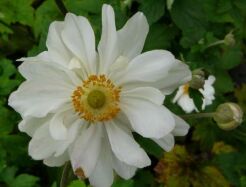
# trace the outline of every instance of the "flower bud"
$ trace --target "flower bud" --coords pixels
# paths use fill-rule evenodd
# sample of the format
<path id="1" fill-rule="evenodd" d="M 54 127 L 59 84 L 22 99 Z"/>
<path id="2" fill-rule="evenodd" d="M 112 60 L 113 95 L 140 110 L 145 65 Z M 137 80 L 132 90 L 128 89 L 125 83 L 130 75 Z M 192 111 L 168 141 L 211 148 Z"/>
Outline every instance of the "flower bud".
<path id="1" fill-rule="evenodd" d="M 242 121 L 243 116 L 243 112 L 239 105 L 238 105 L 234 103 L 225 103 L 218 106 L 215 113 L 214 114 L 213 118 L 217 123 L 218 127 L 224 130 L 230 130 L 234 129 L 240 125 Z"/>
<path id="2" fill-rule="evenodd" d="M 197 69 L 193 71 L 192 74 L 192 79 L 189 83 L 189 86 L 194 89 L 198 89 L 203 88 L 205 81 L 205 74 L 203 70 L 201 69 Z"/>
<path id="3" fill-rule="evenodd" d="M 235 44 L 235 39 L 233 34 L 231 33 L 233 32 L 229 32 L 225 37 L 224 40 L 225 45 L 230 46 L 234 46 Z"/>

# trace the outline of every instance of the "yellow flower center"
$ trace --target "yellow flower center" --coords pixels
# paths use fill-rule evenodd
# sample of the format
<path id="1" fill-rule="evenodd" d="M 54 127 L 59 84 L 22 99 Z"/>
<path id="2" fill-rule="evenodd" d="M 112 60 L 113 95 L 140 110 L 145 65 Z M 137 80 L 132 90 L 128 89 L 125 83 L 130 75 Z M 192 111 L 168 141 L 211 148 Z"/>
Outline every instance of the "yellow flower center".
<path id="1" fill-rule="evenodd" d="M 188 83 L 184 85 L 183 88 L 183 93 L 185 94 L 189 94 L 189 84 Z"/>
<path id="2" fill-rule="evenodd" d="M 105 75 L 90 75 L 87 80 L 83 81 L 83 84 L 75 89 L 72 95 L 72 99 L 74 108 L 81 118 L 91 122 L 105 121 L 109 120 L 113 118 L 117 115 L 120 110 L 119 105 L 120 94 L 121 88 L 114 85 L 110 79 L 107 79 Z"/>

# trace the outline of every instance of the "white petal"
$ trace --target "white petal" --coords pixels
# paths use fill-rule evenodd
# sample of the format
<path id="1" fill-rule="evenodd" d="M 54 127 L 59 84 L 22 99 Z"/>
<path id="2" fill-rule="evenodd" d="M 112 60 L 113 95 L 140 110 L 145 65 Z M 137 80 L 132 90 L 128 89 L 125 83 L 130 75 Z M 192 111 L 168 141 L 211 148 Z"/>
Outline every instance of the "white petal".
<path id="1" fill-rule="evenodd" d="M 179 100 L 182 95 L 186 94 L 184 88 L 186 86 L 183 85 L 181 86 L 180 86 L 175 96 L 172 101 L 174 103 L 175 103 Z"/>
<path id="2" fill-rule="evenodd" d="M 175 127 L 173 131 L 172 132 L 173 135 L 176 136 L 185 136 L 187 134 L 190 127 L 184 120 L 176 115 L 173 114 L 175 121 Z"/>
<path id="3" fill-rule="evenodd" d="M 57 112 L 50 121 L 50 125 L 49 128 L 51 136 L 56 140 L 62 140 L 66 139 L 68 134 L 68 130 L 65 125 L 64 122 L 64 118 L 66 118 L 66 116 L 72 113 L 70 106 L 69 108 L 63 108 L 57 111 Z"/>
<path id="4" fill-rule="evenodd" d="M 170 151 L 174 146 L 175 142 L 174 137 L 172 134 L 169 134 L 159 139 L 153 139 L 154 141 L 166 151 Z"/>
<path id="5" fill-rule="evenodd" d="M 100 60 L 100 73 L 107 73 L 108 69 L 109 69 L 110 65 L 114 63 L 117 57 L 119 57 L 118 40 L 115 23 L 115 17 L 113 8 L 109 5 L 104 4 L 102 10 L 102 33 L 100 41 L 98 47 L 99 56 Z"/>
<path id="6" fill-rule="evenodd" d="M 24 119 L 19 123 L 18 127 L 21 132 L 25 132 L 26 133 L 30 136 L 34 136 L 33 135 L 38 128 L 42 125 L 48 120 L 50 119 L 50 118 L 49 114 L 47 117 L 43 118 L 38 118 L 28 117 Z"/>
<path id="7" fill-rule="evenodd" d="M 89 72 L 87 73 L 96 73 L 96 57 L 95 38 L 93 30 L 89 22 L 85 17 L 77 16 L 71 13 L 67 13 L 65 19 L 64 29 L 62 32 L 62 38 L 67 47 L 68 47 L 73 54 L 81 60 L 81 62 Z"/>
<path id="8" fill-rule="evenodd" d="M 140 87 L 136 88 L 124 91 L 124 89 L 121 93 L 121 96 L 137 98 L 145 99 L 150 101 L 154 103 L 154 104 L 161 105 L 163 102 L 165 97 L 159 90 L 152 87 Z"/>
<path id="9" fill-rule="evenodd" d="M 67 152 L 65 152 L 65 153 L 57 157 L 53 156 L 52 156 L 48 158 L 44 159 L 44 161 L 43 161 L 45 165 L 52 167 L 59 167 L 65 164 L 65 162 L 69 160 L 69 157 Z"/>
<path id="10" fill-rule="evenodd" d="M 124 113 L 125 113 L 129 120 L 133 129 L 138 133 L 145 137 L 154 138 L 160 138 L 170 133 L 174 128 L 175 124 L 174 119 L 171 113 L 168 109 L 163 106 L 157 105 L 153 103 L 146 100 L 140 99 L 126 98 L 122 98 L 122 102 L 121 107 Z"/>
<path id="11" fill-rule="evenodd" d="M 162 79 L 155 83 L 155 86 L 159 89 L 166 95 L 171 94 L 175 89 L 191 80 L 191 71 L 190 71 L 188 66 L 185 64 L 177 60 L 172 65 L 172 67 L 168 73 L 168 76 Z"/>
<path id="12" fill-rule="evenodd" d="M 213 103 L 211 102 L 216 98 L 214 97 L 215 91 L 215 90 L 213 86 L 212 86 L 215 81 L 215 77 L 211 75 L 210 75 L 206 81 L 205 79 L 204 87 L 203 89 L 199 89 L 199 90 L 202 94 L 204 98 L 203 101 L 202 107 L 203 111 L 205 108 L 205 106 L 207 106 Z"/>
<path id="13" fill-rule="evenodd" d="M 61 83 L 61 84 L 54 82 L 51 81 L 48 83 L 41 81 L 24 81 L 26 82 L 22 83 L 18 90 L 12 93 L 9 98 L 8 104 L 12 107 L 24 117 L 28 116 L 39 117 L 44 117 L 50 112 L 65 104 L 66 102 L 70 101 L 71 93 L 72 90 L 68 88 Z"/>
<path id="14" fill-rule="evenodd" d="M 67 87 L 76 86 L 81 83 L 81 81 L 76 75 L 76 74 L 62 67 L 57 67 L 56 65 L 52 64 L 49 62 L 43 62 L 29 61 L 29 60 L 24 62 L 20 65 L 18 69 L 19 71 L 25 79 L 30 80 L 42 80 L 45 82 L 51 82 L 49 81 L 60 83 L 58 84 L 64 83 Z"/>
<path id="15" fill-rule="evenodd" d="M 124 179 L 127 180 L 131 178 L 135 175 L 137 169 L 138 168 L 130 165 L 127 165 L 127 164 L 121 161 L 113 154 L 112 157 L 112 163 L 113 167 L 118 175 Z"/>
<path id="16" fill-rule="evenodd" d="M 78 168 L 83 168 L 84 171 L 86 176 L 90 176 L 96 165 L 101 148 L 102 128 L 102 124 L 91 124 L 87 129 L 83 129 L 82 133 L 77 139 L 75 143 L 73 148 L 70 151 L 70 156 L 73 168 L 75 170 Z"/>
<path id="17" fill-rule="evenodd" d="M 122 29 L 117 32 L 119 40 L 119 46 L 121 53 L 122 56 L 126 56 L 130 60 L 136 56 L 140 54 L 143 48 L 146 37 L 149 30 L 149 26 L 146 18 L 143 13 L 139 12 L 138 12 L 129 19 Z"/>
<path id="18" fill-rule="evenodd" d="M 38 129 L 37 130 L 34 134 L 34 135 L 29 144 L 28 151 L 29 155 L 34 159 L 37 160 L 41 160 L 50 157 L 55 151 L 58 145 L 58 143 L 52 139 L 49 135 L 49 123 L 46 123 Z"/>
<path id="19" fill-rule="evenodd" d="M 49 56 L 52 61 L 62 65 L 62 66 L 67 67 L 69 62 L 71 58 L 71 54 L 67 48 L 65 46 L 61 38 L 61 31 L 62 31 L 64 27 L 64 24 L 65 23 L 56 21 L 51 23 L 49 29 L 46 44 L 48 51 Z"/>
<path id="20" fill-rule="evenodd" d="M 154 82 L 166 76 L 168 72 L 175 60 L 174 56 L 169 52 L 164 50 L 152 50 L 154 51 L 149 51 L 135 57 L 132 61 L 130 61 L 126 72 L 119 82 L 119 84 L 123 84 L 135 82 Z"/>
<path id="21" fill-rule="evenodd" d="M 135 166 L 141 168 L 145 167 L 151 164 L 151 162 L 144 150 L 136 143 L 131 134 L 129 134 L 125 131 L 121 129 L 116 125 L 114 121 L 111 120 L 105 124 L 108 136 L 111 146 L 112 149 L 117 158 L 123 162 L 127 163 L 126 164 Z"/>
<path id="22" fill-rule="evenodd" d="M 109 187 L 112 185 L 114 177 L 111 162 L 109 155 L 110 154 L 109 150 L 105 148 L 106 147 L 102 145 L 102 149 L 101 150 L 100 155 L 96 164 L 95 168 L 92 173 L 89 177 L 90 185 L 91 183 L 93 187 Z"/>
<path id="23" fill-rule="evenodd" d="M 69 124 L 65 124 L 66 126 L 70 126 L 68 127 L 67 128 L 67 135 L 66 139 L 62 140 L 57 140 L 58 143 L 59 141 L 59 146 L 57 146 L 57 148 L 55 152 L 54 156 L 57 157 L 64 153 L 68 148 L 74 141 L 77 137 L 81 129 L 81 127 L 85 125 L 85 122 L 83 120 L 79 119 L 75 120 L 72 120 L 65 122 Z M 66 121 L 65 119 L 64 121 Z"/>
<path id="24" fill-rule="evenodd" d="M 192 98 L 190 98 L 188 94 L 185 94 L 183 95 L 179 98 L 177 102 L 180 107 L 187 113 L 191 113 L 193 110 L 198 111 L 198 109 L 196 107 L 194 102 Z"/>

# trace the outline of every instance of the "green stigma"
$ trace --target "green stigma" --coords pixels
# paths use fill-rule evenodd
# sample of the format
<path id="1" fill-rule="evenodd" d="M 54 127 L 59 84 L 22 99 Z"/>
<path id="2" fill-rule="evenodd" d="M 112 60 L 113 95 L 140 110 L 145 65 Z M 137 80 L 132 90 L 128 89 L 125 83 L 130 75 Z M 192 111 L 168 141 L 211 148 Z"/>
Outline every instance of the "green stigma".
<path id="1" fill-rule="evenodd" d="M 106 101 L 106 99 L 105 94 L 101 91 L 98 90 L 94 90 L 92 91 L 88 94 L 87 101 L 90 106 L 95 109 L 99 109 L 103 107 Z"/>

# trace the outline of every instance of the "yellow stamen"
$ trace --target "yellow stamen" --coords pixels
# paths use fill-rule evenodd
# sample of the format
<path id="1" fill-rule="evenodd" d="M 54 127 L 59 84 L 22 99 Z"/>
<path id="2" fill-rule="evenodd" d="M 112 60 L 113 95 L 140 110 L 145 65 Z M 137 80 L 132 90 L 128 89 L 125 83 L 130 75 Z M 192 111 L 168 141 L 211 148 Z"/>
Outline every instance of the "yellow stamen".
<path id="1" fill-rule="evenodd" d="M 183 88 L 183 93 L 185 94 L 189 94 L 189 84 L 188 83 L 184 85 Z"/>
<path id="2" fill-rule="evenodd" d="M 74 91 L 72 95 L 72 99 L 74 108 L 81 118 L 91 122 L 104 121 L 110 120 L 116 116 L 120 110 L 119 105 L 120 94 L 121 88 L 114 85 L 110 79 L 107 79 L 105 75 L 90 75 L 88 79 L 83 81 L 82 86 L 78 86 Z"/>

